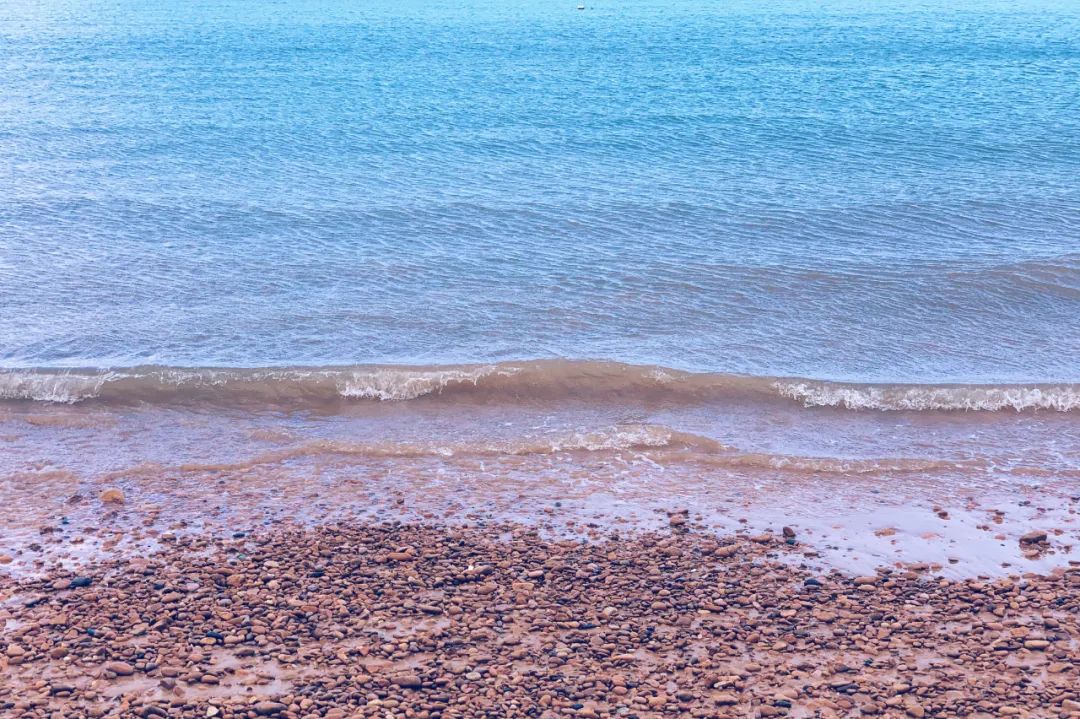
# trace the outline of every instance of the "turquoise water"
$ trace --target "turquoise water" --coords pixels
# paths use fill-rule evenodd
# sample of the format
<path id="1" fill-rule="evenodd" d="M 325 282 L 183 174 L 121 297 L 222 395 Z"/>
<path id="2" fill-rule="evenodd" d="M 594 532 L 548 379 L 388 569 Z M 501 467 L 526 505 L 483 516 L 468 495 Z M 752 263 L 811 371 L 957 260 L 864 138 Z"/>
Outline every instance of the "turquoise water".
<path id="1" fill-rule="evenodd" d="M 459 2 L 7 0 L 0 8 L 0 363 L 6 367 L 231 366 L 482 363 L 534 358 L 603 359 L 711 372 L 875 382 L 1080 382 L 1080 2 L 589 2 Z"/>

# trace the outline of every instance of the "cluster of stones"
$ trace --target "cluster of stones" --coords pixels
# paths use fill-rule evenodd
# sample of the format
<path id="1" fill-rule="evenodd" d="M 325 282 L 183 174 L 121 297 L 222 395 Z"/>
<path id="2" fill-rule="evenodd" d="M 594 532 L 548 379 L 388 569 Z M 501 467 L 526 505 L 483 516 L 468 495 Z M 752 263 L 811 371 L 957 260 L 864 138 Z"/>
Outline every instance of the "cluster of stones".
<path id="1" fill-rule="evenodd" d="M 864 577 L 813 574 L 790 549 L 794 532 L 735 540 L 696 534 L 678 517 L 671 533 L 614 535 L 590 542 L 545 539 L 527 528 L 504 526 L 453 528 L 412 525 L 346 526 L 273 530 L 230 538 L 174 538 L 152 557 L 121 559 L 35 578 L 0 579 L 0 715 L 14 717 L 149 717 L 347 719 L 354 717 L 449 719 L 512 717 L 946 717 L 1080 717 L 1080 568 L 1043 576 L 951 581 L 911 568 L 895 568 Z"/>

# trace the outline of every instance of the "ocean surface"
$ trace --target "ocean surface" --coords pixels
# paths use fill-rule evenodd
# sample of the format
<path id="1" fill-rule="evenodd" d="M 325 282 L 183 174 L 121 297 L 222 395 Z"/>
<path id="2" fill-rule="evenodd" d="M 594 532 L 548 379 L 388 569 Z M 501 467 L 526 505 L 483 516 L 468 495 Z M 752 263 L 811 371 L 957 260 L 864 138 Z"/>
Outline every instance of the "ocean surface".
<path id="1" fill-rule="evenodd" d="M 132 492 L 150 475 L 177 483 L 274 470 L 281 483 L 332 464 L 348 476 L 446 473 L 564 478 L 585 472 L 648 485 L 662 470 L 700 484 L 711 478 L 956 476 L 969 483 L 1078 481 L 1080 462 L 1080 3 L 1064 0 L 924 2 L 913 0 L 677 0 L 494 1 L 414 0 L 6 0 L 0 8 L 0 476 L 18 487 L 52 479 L 125 482 Z"/>

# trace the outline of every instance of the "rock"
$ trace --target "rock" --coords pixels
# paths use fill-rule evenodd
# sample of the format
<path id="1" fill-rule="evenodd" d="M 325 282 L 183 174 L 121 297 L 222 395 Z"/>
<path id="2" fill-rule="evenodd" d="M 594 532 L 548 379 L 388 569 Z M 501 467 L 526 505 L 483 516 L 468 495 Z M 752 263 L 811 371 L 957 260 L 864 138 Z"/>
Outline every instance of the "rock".
<path id="1" fill-rule="evenodd" d="M 792 539 L 796 537 L 796 533 L 795 533 L 794 529 L 788 526 L 784 526 L 782 529 L 782 535 L 788 539 Z"/>
<path id="2" fill-rule="evenodd" d="M 99 498 L 102 503 L 123 504 L 125 501 L 125 496 L 122 490 L 115 488 L 108 488 L 100 493 Z"/>
<path id="3" fill-rule="evenodd" d="M 738 699 L 733 695 L 729 693 L 721 693 L 713 695 L 713 702 L 720 706 L 729 706 L 738 704 Z"/>
<path id="4" fill-rule="evenodd" d="M 1022 544 L 1033 544 L 1047 541 L 1048 535 L 1046 531 L 1035 530 L 1025 534 L 1020 537 L 1019 542 Z"/>
<path id="5" fill-rule="evenodd" d="M 1050 646 L 1050 641 L 1039 639 L 1031 639 L 1024 641 L 1024 647 L 1030 650 L 1044 650 Z"/>
<path id="6" fill-rule="evenodd" d="M 879 580 L 877 576 L 862 576 L 856 577 L 853 581 L 854 585 L 861 586 L 872 585 L 876 584 Z"/>
<path id="7" fill-rule="evenodd" d="M 909 698 L 904 701 L 904 710 L 908 715 L 917 719 L 920 719 L 925 716 L 925 711 L 923 707 L 913 699 Z"/>
<path id="8" fill-rule="evenodd" d="M 13 563 L 14 559 L 11 555 L 7 554 L 0 554 L 0 564 L 8 564 Z"/>
<path id="9" fill-rule="evenodd" d="M 134 668 L 128 663 L 120 661 L 113 661 L 105 664 L 102 668 L 119 676 L 131 676 L 134 672 Z"/>
<path id="10" fill-rule="evenodd" d="M 253 708 L 256 713 L 261 716 L 271 716 L 282 713 L 287 709 L 286 705 L 278 702 L 270 701 L 260 701 L 255 704 Z"/>
<path id="11" fill-rule="evenodd" d="M 422 681 L 416 674 L 407 674 L 393 678 L 393 683 L 403 688 L 418 689 L 422 687 Z"/>

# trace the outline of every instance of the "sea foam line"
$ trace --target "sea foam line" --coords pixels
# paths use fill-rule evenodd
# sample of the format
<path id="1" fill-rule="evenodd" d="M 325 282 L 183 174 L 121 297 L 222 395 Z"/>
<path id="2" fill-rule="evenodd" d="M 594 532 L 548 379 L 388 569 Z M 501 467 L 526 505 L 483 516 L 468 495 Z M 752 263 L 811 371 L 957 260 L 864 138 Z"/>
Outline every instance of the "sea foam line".
<path id="1" fill-rule="evenodd" d="M 247 369 L 155 367 L 92 370 L 0 369 L 0 400 L 27 400 L 58 403 L 90 401 L 160 404 L 191 402 L 261 404 L 288 409 L 344 401 L 408 401 L 434 395 L 466 396 L 480 392 L 488 399 L 512 404 L 527 398 L 569 403 L 591 398 L 628 403 L 655 400 L 686 403 L 795 401 L 806 407 L 829 407 L 861 411 L 955 411 L 1046 410 L 1064 412 L 1080 410 L 1080 384 L 981 385 L 863 384 L 796 378 L 774 378 L 712 373 L 695 373 L 666 368 L 595 361 L 544 360 L 473 365 L 417 367 L 396 366 L 292 367 Z"/>
<path id="2" fill-rule="evenodd" d="M 1080 389 L 1072 385 L 1050 386 L 889 386 L 854 385 L 798 381 L 792 382 L 778 381 L 773 385 L 781 395 L 796 400 L 808 407 L 827 406 L 856 410 L 906 411 L 951 411 L 1050 410 L 1065 412 L 1080 409 Z"/>

